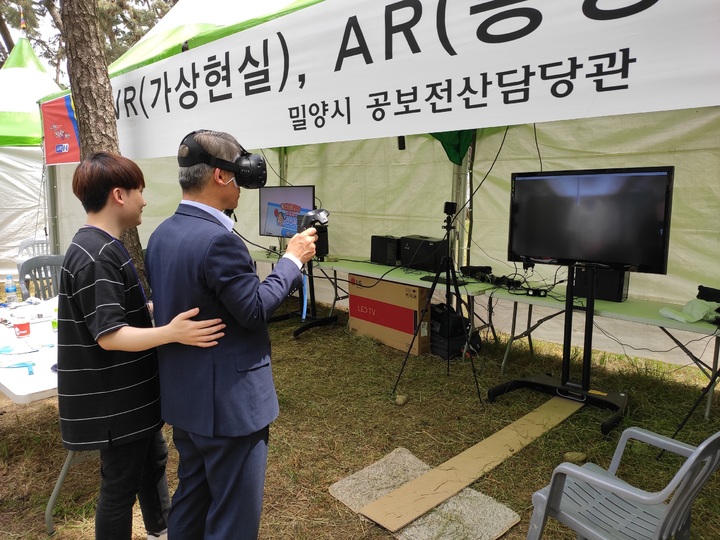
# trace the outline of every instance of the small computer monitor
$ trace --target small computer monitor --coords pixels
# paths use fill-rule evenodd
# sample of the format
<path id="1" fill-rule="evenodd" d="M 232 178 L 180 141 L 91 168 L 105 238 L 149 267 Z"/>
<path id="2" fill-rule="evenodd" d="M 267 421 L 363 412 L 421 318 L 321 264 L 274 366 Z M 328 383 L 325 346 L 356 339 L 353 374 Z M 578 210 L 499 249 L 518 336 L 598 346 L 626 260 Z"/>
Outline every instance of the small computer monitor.
<path id="1" fill-rule="evenodd" d="M 313 185 L 303 185 L 301 186 L 266 186 L 259 189 L 259 232 L 260 236 L 281 237 L 291 237 L 296 234 L 298 217 L 306 213 L 314 207 L 315 194 Z"/>

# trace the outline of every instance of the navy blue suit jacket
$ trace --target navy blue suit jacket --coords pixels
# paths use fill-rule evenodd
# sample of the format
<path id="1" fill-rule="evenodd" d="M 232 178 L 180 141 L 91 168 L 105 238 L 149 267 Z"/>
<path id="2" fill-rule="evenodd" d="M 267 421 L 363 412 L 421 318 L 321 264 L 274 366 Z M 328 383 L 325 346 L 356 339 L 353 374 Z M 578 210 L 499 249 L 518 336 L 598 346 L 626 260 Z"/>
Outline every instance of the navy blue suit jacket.
<path id="1" fill-rule="evenodd" d="M 294 262 L 286 258 L 280 259 L 271 274 L 261 283 L 247 248 L 239 237 L 228 230 L 212 215 L 196 207 L 180 204 L 175 214 L 163 222 L 149 238 L 146 262 L 152 293 L 156 326 L 164 325 L 181 312 L 196 307 L 200 308 L 198 319 L 221 318 L 227 326 L 217 346 L 208 348 L 191 347 L 175 343 L 159 347 L 159 357 L 162 413 L 165 421 L 184 430 L 204 436 L 240 436 L 252 433 L 270 424 L 278 416 L 279 408 L 271 370 L 271 350 L 267 324 L 268 319 L 292 291 L 301 285 L 301 273 Z"/>

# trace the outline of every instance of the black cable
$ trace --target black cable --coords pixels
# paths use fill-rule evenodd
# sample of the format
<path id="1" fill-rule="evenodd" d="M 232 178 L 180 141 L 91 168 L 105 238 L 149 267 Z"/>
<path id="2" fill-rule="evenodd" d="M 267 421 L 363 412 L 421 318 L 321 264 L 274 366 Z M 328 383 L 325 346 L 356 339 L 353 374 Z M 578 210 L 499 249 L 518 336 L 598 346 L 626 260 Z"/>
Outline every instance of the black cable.
<path id="1" fill-rule="evenodd" d="M 543 165 L 537 134 L 537 130 L 536 125 L 537 124 L 533 123 L 533 127 L 534 137 L 536 147 L 539 161 L 540 165 L 540 170 L 542 173 L 543 169 Z"/>
<path id="2" fill-rule="evenodd" d="M 662 350 L 653 349 L 642 347 L 636 347 L 622 342 L 615 336 L 601 327 L 594 321 L 594 327 L 598 329 L 604 335 L 609 339 L 615 342 L 622 347 L 624 351 L 626 347 L 635 351 L 643 351 L 655 353 L 668 353 L 674 350 L 679 349 L 678 345 Z M 718 331 L 713 334 L 700 336 L 700 337 L 692 339 L 684 343 L 685 346 L 711 338 L 717 337 Z M 711 340 L 707 340 L 703 351 L 700 356 L 704 355 Z"/>
<path id="3" fill-rule="evenodd" d="M 280 180 L 282 182 L 284 182 L 284 185 L 292 186 L 293 184 L 289 183 L 286 179 L 281 176 L 270 163 L 265 154 L 264 149 L 260 149 L 260 153 L 262 154 L 266 164 L 272 171 Z"/>
<path id="4" fill-rule="evenodd" d="M 453 218 L 452 223 L 454 223 L 464 208 L 468 205 L 487 178 L 492 170 L 494 166 L 497 161 L 505 142 L 510 126 L 506 126 L 501 142 L 495 157 L 488 170 L 481 181 L 478 185 L 472 192 L 468 200 L 458 210 L 455 214 Z"/>
<path id="5" fill-rule="evenodd" d="M 392 267 L 378 277 L 366 276 L 361 276 L 363 277 L 376 280 L 376 282 L 372 285 L 362 285 L 354 284 L 359 287 L 365 289 L 370 289 L 380 284 L 381 281 L 386 281 L 389 283 L 398 283 L 391 280 L 384 280 L 384 277 L 394 270 L 401 269 L 407 274 L 420 273 L 420 271 L 399 266 L 395 266 L 397 267 Z M 348 259 L 336 259 L 339 261 L 344 260 L 348 262 L 362 262 L 371 263 L 371 261 L 360 261 Z M 339 279 L 337 280 L 346 283 L 352 283 L 347 279 Z"/>
<path id="6" fill-rule="evenodd" d="M 291 183 L 281 176 L 270 163 L 265 154 L 264 149 L 260 149 L 260 153 L 262 154 L 266 164 L 279 179 L 282 183 L 281 186 L 286 186 L 295 187 L 295 185 Z M 314 199 L 318 201 L 317 208 L 323 208 L 322 202 L 319 197 L 315 195 Z"/>
<path id="7" fill-rule="evenodd" d="M 238 236 L 245 242 L 251 245 L 261 249 L 269 253 L 273 253 L 277 254 L 278 258 L 282 257 L 282 254 L 273 250 L 250 241 L 243 236 L 233 228 L 232 231 L 234 233 Z"/>
<path id="8" fill-rule="evenodd" d="M 326 273 L 325 269 L 318 265 L 317 269 L 319 269 L 325 279 L 329 281 L 334 287 L 336 289 L 342 292 L 345 296 L 349 296 L 349 292 L 336 284 L 339 281 L 348 282 L 348 280 L 340 280 L 336 277 L 331 277 Z"/>

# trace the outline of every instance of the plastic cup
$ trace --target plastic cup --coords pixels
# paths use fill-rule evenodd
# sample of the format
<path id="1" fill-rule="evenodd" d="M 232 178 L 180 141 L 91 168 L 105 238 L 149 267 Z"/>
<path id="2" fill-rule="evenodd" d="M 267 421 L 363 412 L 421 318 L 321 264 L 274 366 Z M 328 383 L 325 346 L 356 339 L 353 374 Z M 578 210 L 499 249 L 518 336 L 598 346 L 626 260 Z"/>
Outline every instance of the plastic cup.
<path id="1" fill-rule="evenodd" d="M 14 329 L 16 337 L 21 338 L 30 335 L 30 322 L 26 320 L 19 320 L 14 323 Z"/>

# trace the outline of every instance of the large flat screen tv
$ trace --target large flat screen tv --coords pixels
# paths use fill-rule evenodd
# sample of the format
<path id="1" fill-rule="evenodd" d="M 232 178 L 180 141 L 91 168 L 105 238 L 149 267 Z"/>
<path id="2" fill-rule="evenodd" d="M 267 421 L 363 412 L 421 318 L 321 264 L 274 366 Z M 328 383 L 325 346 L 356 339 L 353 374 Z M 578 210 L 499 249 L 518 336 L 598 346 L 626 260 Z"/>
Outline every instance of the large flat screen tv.
<path id="1" fill-rule="evenodd" d="M 612 268 L 646 273 L 667 274 L 667 267 L 674 166 L 656 167 L 512 173 L 508 257 L 510 261 L 564 265 L 577 264 L 591 264 Z"/>
<path id="2" fill-rule="evenodd" d="M 284 237 L 292 237 L 297 231 L 297 217 L 313 209 L 315 194 L 313 185 L 304 185 L 302 186 L 267 186 L 259 189 L 259 232 L 260 236 Z"/>

